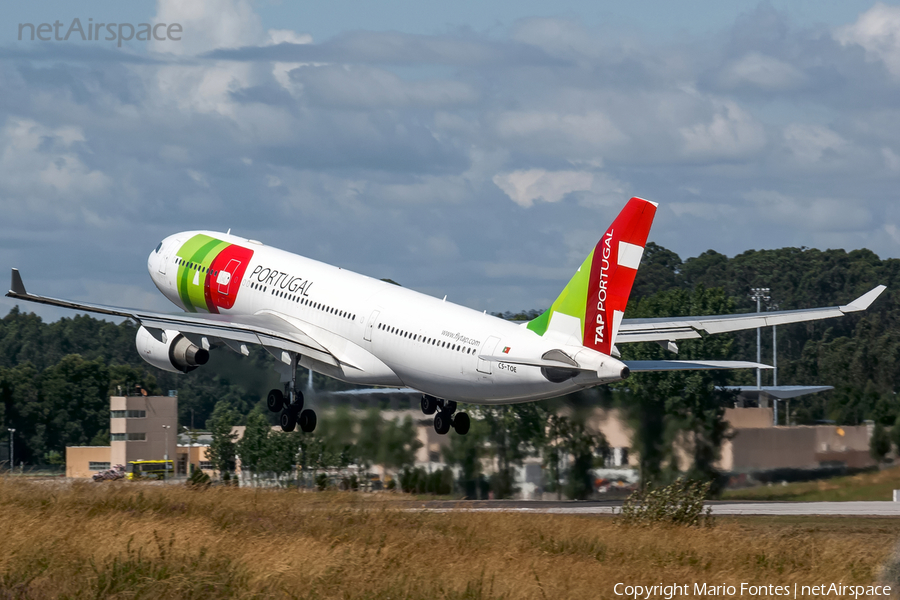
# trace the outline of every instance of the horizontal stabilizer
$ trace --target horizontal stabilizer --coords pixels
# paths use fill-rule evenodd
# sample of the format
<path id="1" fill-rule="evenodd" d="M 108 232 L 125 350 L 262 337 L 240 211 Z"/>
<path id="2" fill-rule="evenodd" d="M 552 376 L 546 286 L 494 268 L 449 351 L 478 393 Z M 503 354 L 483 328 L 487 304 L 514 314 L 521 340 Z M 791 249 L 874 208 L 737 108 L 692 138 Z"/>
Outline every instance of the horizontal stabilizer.
<path id="1" fill-rule="evenodd" d="M 833 390 L 833 386 L 798 386 L 762 386 L 757 388 L 756 386 L 728 386 L 724 387 L 725 390 L 737 392 L 743 395 L 751 397 L 766 394 L 778 399 L 788 399 L 826 391 Z"/>
<path id="2" fill-rule="evenodd" d="M 413 388 L 406 387 L 408 388 L 369 388 L 355 389 L 336 391 L 329 391 L 323 390 L 318 393 L 332 395 L 358 395 L 362 396 L 369 395 L 398 394 L 421 394 L 422 392 Z"/>
<path id="3" fill-rule="evenodd" d="M 772 369 L 771 366 L 759 363 L 746 361 L 691 361 L 669 360 L 663 360 L 659 361 L 623 361 L 632 373 L 641 372 L 648 372 L 694 370 L 735 369 L 757 368 L 758 369 Z"/>

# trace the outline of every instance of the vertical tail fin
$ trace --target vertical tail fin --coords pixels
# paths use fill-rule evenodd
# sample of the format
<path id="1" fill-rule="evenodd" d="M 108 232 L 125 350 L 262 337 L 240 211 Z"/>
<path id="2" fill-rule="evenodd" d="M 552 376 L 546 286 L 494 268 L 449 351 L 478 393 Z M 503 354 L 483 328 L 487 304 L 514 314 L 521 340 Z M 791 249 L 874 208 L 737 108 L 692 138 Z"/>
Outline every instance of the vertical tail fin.
<path id="1" fill-rule="evenodd" d="M 631 198 L 551 307 L 540 316 L 528 323 L 527 327 L 543 336 L 548 330 L 580 335 L 583 345 L 606 354 L 610 354 L 620 325 L 656 210 L 657 204 L 640 198 Z"/>

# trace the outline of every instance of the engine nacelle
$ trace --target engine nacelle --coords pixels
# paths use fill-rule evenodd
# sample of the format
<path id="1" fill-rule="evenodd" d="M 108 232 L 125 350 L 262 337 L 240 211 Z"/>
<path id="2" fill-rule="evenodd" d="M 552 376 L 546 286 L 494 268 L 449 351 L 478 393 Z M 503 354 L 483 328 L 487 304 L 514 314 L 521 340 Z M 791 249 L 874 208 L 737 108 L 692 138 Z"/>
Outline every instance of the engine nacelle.
<path id="1" fill-rule="evenodd" d="M 208 362 L 210 352 L 195 345 L 178 331 L 167 330 L 162 334 L 163 341 L 156 339 L 145 327 L 141 326 L 136 334 L 136 347 L 141 357 L 151 365 L 166 371 L 187 373 Z"/>

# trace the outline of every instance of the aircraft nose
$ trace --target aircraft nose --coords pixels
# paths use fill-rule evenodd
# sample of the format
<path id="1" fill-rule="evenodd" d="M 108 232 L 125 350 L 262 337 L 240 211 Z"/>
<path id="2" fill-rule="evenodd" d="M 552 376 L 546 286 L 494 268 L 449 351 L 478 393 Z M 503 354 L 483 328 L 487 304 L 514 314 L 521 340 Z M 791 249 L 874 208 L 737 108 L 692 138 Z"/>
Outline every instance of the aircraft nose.
<path id="1" fill-rule="evenodd" d="M 163 258 L 163 251 L 167 240 L 164 240 L 158 244 L 155 249 L 151 251 L 148 257 L 147 267 L 150 275 L 153 281 L 157 281 L 160 262 Z"/>
<path id="2" fill-rule="evenodd" d="M 151 252 L 148 258 L 147 267 L 149 273 L 151 277 L 155 282 L 156 276 L 155 278 L 156 268 L 156 257 L 158 256 L 155 252 Z"/>

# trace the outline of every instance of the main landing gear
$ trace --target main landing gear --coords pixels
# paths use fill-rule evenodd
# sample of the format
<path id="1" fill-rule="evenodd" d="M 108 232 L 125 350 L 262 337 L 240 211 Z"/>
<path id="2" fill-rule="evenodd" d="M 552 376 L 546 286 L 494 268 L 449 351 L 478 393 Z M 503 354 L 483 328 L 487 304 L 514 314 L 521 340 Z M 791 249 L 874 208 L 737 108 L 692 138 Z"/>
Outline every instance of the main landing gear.
<path id="1" fill-rule="evenodd" d="M 452 426 L 455 430 L 458 435 L 464 435 L 469 432 L 470 424 L 470 420 L 467 413 L 461 412 L 454 415 L 457 405 L 456 401 L 439 399 L 428 395 L 423 395 L 421 401 L 421 407 L 424 414 L 429 415 L 435 414 L 434 421 L 434 427 L 436 432 L 441 435 L 447 434 Z"/>
<path id="2" fill-rule="evenodd" d="M 267 408 L 273 412 L 280 412 L 280 424 L 283 431 L 292 432 L 299 423 L 302 432 L 311 432 L 315 430 L 317 422 L 316 413 L 310 409 L 303 410 L 304 401 L 303 394 L 296 388 L 296 367 L 297 357 L 292 355 L 291 376 L 290 381 L 285 384 L 285 393 L 278 389 L 272 389 L 267 396 Z"/>

